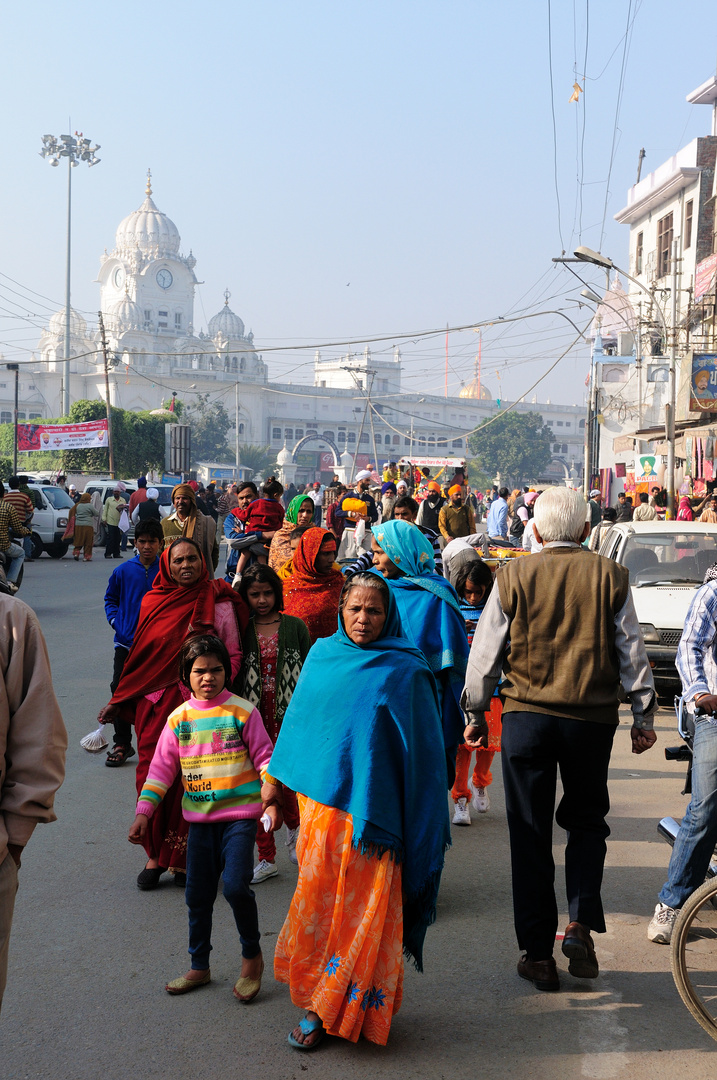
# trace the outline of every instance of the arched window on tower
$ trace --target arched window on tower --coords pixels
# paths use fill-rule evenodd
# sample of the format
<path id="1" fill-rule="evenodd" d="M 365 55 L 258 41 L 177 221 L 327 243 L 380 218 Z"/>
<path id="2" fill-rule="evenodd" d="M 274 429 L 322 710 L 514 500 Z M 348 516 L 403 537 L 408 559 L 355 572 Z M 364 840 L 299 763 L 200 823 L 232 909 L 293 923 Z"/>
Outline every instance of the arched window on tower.
<path id="1" fill-rule="evenodd" d="M 243 372 L 246 370 L 246 362 L 245 357 L 242 356 L 240 360 L 240 371 Z"/>
<path id="2" fill-rule="evenodd" d="M 233 357 L 231 363 L 231 368 L 232 372 L 236 373 L 238 370 L 238 362 L 236 357 Z"/>
<path id="3" fill-rule="evenodd" d="M 391 444 L 391 438 L 390 434 L 386 434 L 385 437 L 384 441 L 385 445 L 390 446 Z"/>
<path id="4" fill-rule="evenodd" d="M 400 436 L 398 435 L 394 435 L 393 438 L 393 445 L 395 446 L 399 446 L 400 444 Z"/>

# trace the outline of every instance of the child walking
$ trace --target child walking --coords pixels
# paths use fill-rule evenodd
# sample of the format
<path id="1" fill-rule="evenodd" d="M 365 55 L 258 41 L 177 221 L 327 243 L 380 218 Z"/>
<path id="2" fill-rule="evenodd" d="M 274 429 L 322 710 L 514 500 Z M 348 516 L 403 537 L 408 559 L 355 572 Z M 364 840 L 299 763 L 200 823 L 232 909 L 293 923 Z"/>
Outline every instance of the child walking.
<path id="1" fill-rule="evenodd" d="M 479 813 L 486 813 L 491 805 L 487 789 L 492 781 L 491 765 L 495 752 L 500 750 L 502 704 L 496 693 L 491 700 L 490 711 L 485 714 L 489 729 L 488 746 L 476 749 L 475 767 L 470 782 L 469 776 L 472 748 L 465 744 L 460 745 L 457 752 L 455 781 L 451 793 L 455 806 L 452 824 L 470 827 L 471 821 L 468 803 Z M 482 561 L 476 560 L 461 567 L 456 577 L 455 587 L 461 602 L 461 611 L 465 619 L 469 645 L 472 644 L 475 628 L 493 587 L 493 578 L 489 567 Z"/>
<path id="2" fill-rule="evenodd" d="M 192 965 L 185 975 L 168 983 L 165 988 L 169 994 L 184 994 L 212 981 L 209 963 L 213 908 L 219 880 L 222 874 L 224 897 L 231 906 L 240 937 L 243 961 L 240 975 L 234 987 L 234 997 L 246 1004 L 259 994 L 263 969 L 256 901 L 250 886 L 258 818 L 263 814 L 274 830 L 281 826 L 280 791 L 267 771 L 273 747 L 258 712 L 246 701 L 230 693 L 225 686 L 231 678 L 230 656 L 221 640 L 211 635 L 198 635 L 185 642 L 180 654 L 180 680 L 192 690 L 190 698 L 171 713 L 161 734 L 137 805 L 136 816 L 129 832 L 130 843 L 141 844 L 150 819 L 181 769 L 185 792 L 182 801 L 183 816 L 189 823 L 185 896 L 189 917 L 189 951 Z"/>
<path id="3" fill-rule="evenodd" d="M 243 661 L 238 684 L 241 695 L 259 711 L 272 744 L 276 743 L 284 716 L 311 645 L 308 629 L 300 618 L 283 614 L 283 582 L 274 570 L 265 565 L 253 565 L 243 575 L 239 591 L 253 614 L 243 638 Z M 275 839 L 273 833 L 266 833 L 260 829 L 257 834 L 258 862 L 254 869 L 252 884 L 257 884 L 277 875 Z M 286 843 L 291 861 L 297 864 L 296 845 L 300 821 L 296 794 L 282 785 L 282 809 L 287 831 Z"/>

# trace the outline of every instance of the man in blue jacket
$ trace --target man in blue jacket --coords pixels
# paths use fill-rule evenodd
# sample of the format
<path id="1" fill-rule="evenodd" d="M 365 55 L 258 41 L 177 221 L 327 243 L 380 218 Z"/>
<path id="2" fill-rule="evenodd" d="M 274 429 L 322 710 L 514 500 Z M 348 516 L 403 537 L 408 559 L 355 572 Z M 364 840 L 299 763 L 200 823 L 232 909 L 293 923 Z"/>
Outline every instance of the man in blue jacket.
<path id="1" fill-rule="evenodd" d="M 105 596 L 105 610 L 108 621 L 115 633 L 113 676 L 110 688 L 112 695 L 118 686 L 138 622 L 143 597 L 151 589 L 159 568 L 159 555 L 164 539 L 161 523 L 153 519 L 137 522 L 135 529 L 135 557 L 119 565 L 110 576 Z M 132 729 L 130 724 L 120 718 L 114 722 L 114 745 L 107 755 L 106 766 L 118 767 L 136 753 L 132 745 Z"/>

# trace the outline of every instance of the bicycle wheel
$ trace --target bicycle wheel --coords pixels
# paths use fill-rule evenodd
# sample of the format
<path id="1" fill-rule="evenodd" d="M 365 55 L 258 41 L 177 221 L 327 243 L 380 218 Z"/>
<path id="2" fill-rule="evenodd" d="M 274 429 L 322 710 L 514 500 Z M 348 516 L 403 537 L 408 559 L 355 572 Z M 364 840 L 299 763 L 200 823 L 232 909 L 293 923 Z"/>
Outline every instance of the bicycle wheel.
<path id="1" fill-rule="evenodd" d="M 710 878 L 696 890 L 682 908 L 674 924 L 671 940 L 671 965 L 673 977 L 681 998 L 691 1014 L 711 1037 L 717 1041 L 717 912 L 713 903 L 717 897 L 717 878 Z"/>

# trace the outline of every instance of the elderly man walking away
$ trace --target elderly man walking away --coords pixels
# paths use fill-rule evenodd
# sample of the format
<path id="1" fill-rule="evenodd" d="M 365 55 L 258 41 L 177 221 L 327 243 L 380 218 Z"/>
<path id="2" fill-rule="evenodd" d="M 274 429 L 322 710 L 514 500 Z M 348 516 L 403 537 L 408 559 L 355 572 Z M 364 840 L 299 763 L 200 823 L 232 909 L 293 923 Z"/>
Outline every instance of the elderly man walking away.
<path id="1" fill-rule="evenodd" d="M 591 933 L 606 931 L 600 892 L 609 829 L 605 820 L 609 807 L 607 774 L 618 713 L 620 683 L 632 705 L 632 751 L 639 754 L 653 745 L 654 684 L 624 567 L 581 547 L 589 529 L 586 504 L 580 493 L 551 487 L 537 501 L 534 520 L 536 538 L 544 544 L 540 554 L 510 562 L 496 574 L 496 583 L 478 625 L 471 651 L 462 706 L 467 716 L 466 742 L 473 747 L 488 745 L 484 715 L 502 670 L 504 707 L 501 753 L 510 841 L 515 925 L 522 956 L 517 973 L 540 990 L 560 989 L 553 950 L 558 923 L 552 845 L 557 769 L 564 793 L 555 815 L 558 825 L 566 830 L 565 871 L 569 918 L 561 951 L 568 957 L 571 976 L 595 979 L 599 970 Z"/>
<path id="2" fill-rule="evenodd" d="M 37 824 L 54 821 L 53 803 L 55 793 L 63 781 L 67 736 L 58 704 L 52 686 L 50 666 L 45 643 L 37 618 L 31 609 L 16 599 L 0 595 L 0 1006 L 6 983 L 9 941 L 22 852 Z"/>
<path id="3" fill-rule="evenodd" d="M 197 509 L 195 492 L 189 484 L 179 484 L 172 489 L 173 512 L 161 521 L 165 540 L 165 547 L 169 547 L 172 541 L 179 536 L 194 540 L 200 547 L 205 560 L 210 579 L 213 579 L 219 560 L 219 548 L 216 536 L 216 524 L 212 517 L 204 514 Z"/>

